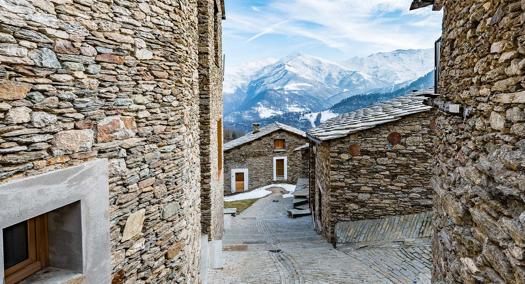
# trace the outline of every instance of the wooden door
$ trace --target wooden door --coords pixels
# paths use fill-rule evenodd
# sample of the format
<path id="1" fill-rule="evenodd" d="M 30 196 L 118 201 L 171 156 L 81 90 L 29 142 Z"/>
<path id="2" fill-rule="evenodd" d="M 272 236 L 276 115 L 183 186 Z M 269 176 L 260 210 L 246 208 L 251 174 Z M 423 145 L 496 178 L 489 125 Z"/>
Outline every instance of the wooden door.
<path id="1" fill-rule="evenodd" d="M 284 159 L 277 159 L 276 162 L 276 177 L 281 179 L 284 178 L 285 174 L 285 163 Z"/>
<path id="2" fill-rule="evenodd" d="M 236 192 L 243 192 L 245 188 L 245 184 L 244 182 L 245 180 L 244 173 L 240 172 L 241 173 L 235 173 L 235 188 Z"/>

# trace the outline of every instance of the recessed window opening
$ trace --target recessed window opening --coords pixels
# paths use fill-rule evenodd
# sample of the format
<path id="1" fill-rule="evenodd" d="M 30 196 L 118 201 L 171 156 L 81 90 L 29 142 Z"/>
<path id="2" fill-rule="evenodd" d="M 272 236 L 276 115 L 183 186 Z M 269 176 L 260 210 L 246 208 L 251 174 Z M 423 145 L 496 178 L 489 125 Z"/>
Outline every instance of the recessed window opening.
<path id="1" fill-rule="evenodd" d="M 16 283 L 34 274 L 48 265 L 48 248 L 47 215 L 43 215 L 38 217 L 13 225 L 2 230 L 3 238 L 4 262 L 4 272 L 6 284 Z"/>
<path id="2" fill-rule="evenodd" d="M 277 150 L 284 150 L 286 148 L 286 144 L 285 139 L 275 139 L 274 142 L 274 149 Z"/>

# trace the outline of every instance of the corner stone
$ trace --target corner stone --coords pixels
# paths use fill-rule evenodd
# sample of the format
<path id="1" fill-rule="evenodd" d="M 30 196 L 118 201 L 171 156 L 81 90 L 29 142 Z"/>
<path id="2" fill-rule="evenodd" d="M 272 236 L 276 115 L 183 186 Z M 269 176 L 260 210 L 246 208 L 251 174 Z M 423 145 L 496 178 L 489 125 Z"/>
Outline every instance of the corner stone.
<path id="1" fill-rule="evenodd" d="M 131 239 L 142 231 L 143 225 L 145 218 L 145 209 L 142 209 L 130 215 L 127 220 L 126 223 L 121 241 L 124 242 Z"/>

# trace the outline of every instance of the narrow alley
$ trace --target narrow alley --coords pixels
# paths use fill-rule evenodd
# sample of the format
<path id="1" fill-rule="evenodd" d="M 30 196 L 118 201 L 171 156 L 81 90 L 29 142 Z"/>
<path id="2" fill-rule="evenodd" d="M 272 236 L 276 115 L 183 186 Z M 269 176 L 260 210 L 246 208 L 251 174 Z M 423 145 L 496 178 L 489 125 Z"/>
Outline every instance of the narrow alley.
<path id="1" fill-rule="evenodd" d="M 211 271 L 209 283 L 368 283 L 430 283 L 430 238 L 408 238 L 399 241 L 399 236 L 407 235 L 411 231 L 426 231 L 430 228 L 429 215 L 418 216 L 419 219 L 409 217 L 404 219 L 399 217 L 391 218 L 390 222 L 365 221 L 348 223 L 338 231 L 348 233 L 340 239 L 351 239 L 352 229 L 359 229 L 359 236 L 369 236 L 370 239 L 360 239 L 356 242 L 340 245 L 336 249 L 314 231 L 311 216 L 293 219 L 288 218 L 286 211 L 292 207 L 292 198 L 283 198 L 283 194 L 276 191 L 271 195 L 260 200 L 226 224 L 224 243 L 224 252 L 225 262 L 224 269 Z M 377 241 L 378 236 L 387 241 Z M 389 240 L 388 235 L 397 237 Z"/>

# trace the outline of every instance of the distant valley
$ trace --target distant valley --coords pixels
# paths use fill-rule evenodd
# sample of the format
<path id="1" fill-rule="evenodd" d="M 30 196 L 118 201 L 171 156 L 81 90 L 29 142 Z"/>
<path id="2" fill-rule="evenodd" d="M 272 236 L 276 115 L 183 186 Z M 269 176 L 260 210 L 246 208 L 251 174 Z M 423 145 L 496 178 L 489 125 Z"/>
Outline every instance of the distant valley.
<path id="1" fill-rule="evenodd" d="M 252 123 L 258 122 L 264 125 L 278 121 L 306 130 L 342 113 L 369 106 L 375 103 L 402 95 L 413 90 L 419 90 L 431 87 L 434 81 L 433 66 L 433 49 L 424 50 L 399 50 L 387 53 L 378 53 L 362 58 L 354 58 L 338 63 L 302 54 L 291 55 L 280 60 L 270 59 L 251 63 L 241 68 L 232 70 L 227 72 L 224 92 L 225 100 L 225 128 L 248 132 Z"/>

